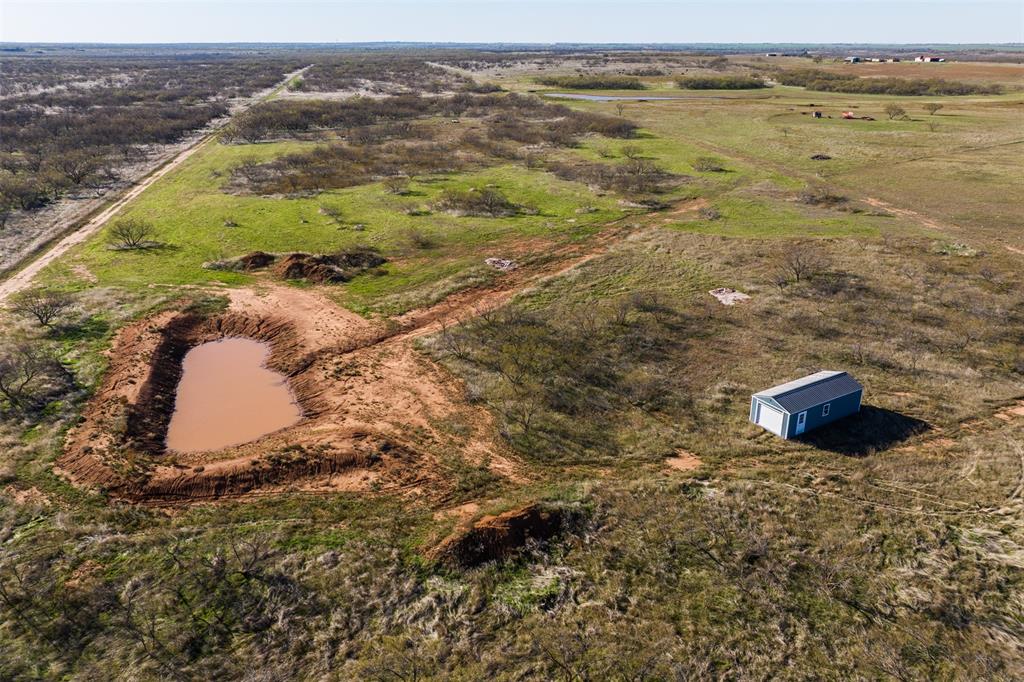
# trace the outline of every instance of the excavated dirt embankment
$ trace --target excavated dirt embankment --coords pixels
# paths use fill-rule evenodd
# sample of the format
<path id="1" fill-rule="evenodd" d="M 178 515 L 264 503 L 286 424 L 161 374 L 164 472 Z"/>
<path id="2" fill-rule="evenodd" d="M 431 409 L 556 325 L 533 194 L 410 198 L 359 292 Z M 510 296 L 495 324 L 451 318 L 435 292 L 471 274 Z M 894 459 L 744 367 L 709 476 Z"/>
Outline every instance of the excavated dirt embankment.
<path id="1" fill-rule="evenodd" d="M 163 453 L 167 429 L 174 407 L 176 391 L 182 372 L 182 361 L 189 350 L 203 343 L 225 338 L 240 337 L 266 342 L 271 350 L 267 366 L 288 377 L 290 385 L 305 415 L 314 417 L 318 409 L 315 390 L 308 381 L 303 381 L 302 370 L 309 366 L 309 361 L 294 330 L 286 321 L 271 319 L 263 320 L 237 314 L 229 314 L 209 319 L 193 314 L 184 313 L 173 318 L 163 329 L 149 361 L 149 377 L 141 387 L 136 401 L 129 409 L 126 434 L 129 442 L 141 451 L 151 454 Z"/>
<path id="2" fill-rule="evenodd" d="M 350 432 L 337 447 L 304 447 L 302 443 L 278 449 L 276 443 L 268 443 L 266 450 L 256 455 L 242 452 L 231 458 L 233 448 L 206 463 L 183 464 L 175 454 L 166 452 L 165 439 L 186 352 L 202 343 L 230 337 L 243 337 L 265 342 L 271 347 L 267 365 L 289 378 L 289 384 L 303 412 L 303 421 L 315 421 L 325 410 L 317 380 L 308 374 L 315 358 L 288 320 L 231 313 L 208 318 L 191 312 L 164 312 L 123 329 L 110 354 L 110 366 L 104 383 L 87 408 L 79 425 L 69 433 L 64 454 L 57 467 L 74 482 L 108 491 L 114 497 L 143 501 L 171 501 L 235 495 L 304 478 L 329 476 L 372 463 L 379 452 L 396 449 L 385 439 Z"/>
<path id="3" fill-rule="evenodd" d="M 528 286 L 559 275 L 591 259 L 615 239 L 613 230 L 584 249 L 566 247 L 534 268 L 521 267 L 506 275 L 497 286 L 457 292 L 440 303 L 387 320 L 368 320 L 341 307 L 314 289 L 301 289 L 268 282 L 224 292 L 230 299 L 228 313 L 208 317 L 184 309 L 163 311 L 120 330 L 109 353 L 110 365 L 100 388 L 84 410 L 80 423 L 69 433 L 56 470 L 77 485 L 100 489 L 118 499 L 161 504 L 289 491 L 320 492 L 390 492 L 429 497 L 442 505 L 450 496 L 453 481 L 443 462 L 455 452 L 468 463 L 512 480 L 526 480 L 521 465 L 496 436 L 494 417 L 483 406 L 467 404 L 463 384 L 413 348 L 414 339 L 470 316 L 499 307 Z M 228 337 L 245 337 L 269 344 L 268 368 L 285 375 L 304 415 L 298 423 L 244 444 L 209 453 L 170 453 L 164 444 L 186 353 L 197 345 Z M 457 431 L 442 426 L 454 423 L 461 425 Z"/>
<path id="4" fill-rule="evenodd" d="M 451 486 L 435 453 L 459 451 L 471 462 L 486 463 L 499 475 L 514 475 L 515 466 L 494 446 L 492 418 L 483 408 L 464 404 L 462 385 L 419 353 L 391 327 L 353 314 L 313 291 L 273 285 L 266 288 L 233 290 L 228 313 L 208 317 L 185 309 L 161 312 L 121 329 L 109 353 L 109 368 L 98 391 L 86 406 L 80 423 L 69 433 L 56 469 L 75 484 L 106 491 L 114 499 L 163 504 L 284 492 L 391 491 L 444 499 Z M 246 443 L 210 452 L 170 452 L 164 445 L 187 352 L 200 344 L 230 337 L 243 337 L 266 343 L 270 349 L 266 367 L 286 376 L 303 415 L 298 423 Z M 470 427 L 470 436 L 454 436 L 436 428 L 437 419 L 455 419 Z M 407 326 L 428 327 L 435 319 L 429 316 Z"/>

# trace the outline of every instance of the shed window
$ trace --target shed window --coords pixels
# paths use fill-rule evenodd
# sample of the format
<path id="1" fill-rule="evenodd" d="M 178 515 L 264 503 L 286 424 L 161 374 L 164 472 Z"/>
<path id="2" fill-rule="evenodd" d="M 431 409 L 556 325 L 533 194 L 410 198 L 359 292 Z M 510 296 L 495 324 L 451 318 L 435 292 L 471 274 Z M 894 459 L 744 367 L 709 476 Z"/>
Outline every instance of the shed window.
<path id="1" fill-rule="evenodd" d="M 822 417 L 825 417 L 829 415 L 830 409 L 830 403 L 827 403 L 823 405 L 822 410 Z"/>

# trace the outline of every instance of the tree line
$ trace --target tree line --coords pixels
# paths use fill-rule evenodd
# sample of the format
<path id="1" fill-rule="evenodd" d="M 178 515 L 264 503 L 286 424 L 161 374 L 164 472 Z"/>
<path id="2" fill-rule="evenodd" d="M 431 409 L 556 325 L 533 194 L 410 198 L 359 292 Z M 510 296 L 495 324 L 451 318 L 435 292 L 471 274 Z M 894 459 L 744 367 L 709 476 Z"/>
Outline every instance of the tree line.
<path id="1" fill-rule="evenodd" d="M 940 79 L 865 78 L 815 69 L 797 69 L 779 72 L 774 78 L 783 85 L 800 86 L 812 91 L 835 92 L 857 94 L 882 94 L 900 96 L 946 96 L 999 94 L 1004 90 L 997 84 L 978 84 Z"/>
<path id="2" fill-rule="evenodd" d="M 753 76 L 696 76 L 677 79 L 677 86 L 683 89 L 700 90 L 732 90 L 765 88 L 770 86 L 762 78 Z"/>
<path id="3" fill-rule="evenodd" d="M 37 60 L 11 57 L 0 62 L 0 85 L 8 95 L 0 112 L 0 229 L 14 210 L 31 211 L 44 207 L 71 190 L 102 185 L 116 180 L 121 167 L 146 156 L 146 146 L 173 143 L 228 112 L 228 98 L 252 94 L 276 83 L 285 71 L 300 63 L 292 57 L 241 60 L 237 59 L 186 58 L 181 56 L 125 60 L 61 58 Z"/>

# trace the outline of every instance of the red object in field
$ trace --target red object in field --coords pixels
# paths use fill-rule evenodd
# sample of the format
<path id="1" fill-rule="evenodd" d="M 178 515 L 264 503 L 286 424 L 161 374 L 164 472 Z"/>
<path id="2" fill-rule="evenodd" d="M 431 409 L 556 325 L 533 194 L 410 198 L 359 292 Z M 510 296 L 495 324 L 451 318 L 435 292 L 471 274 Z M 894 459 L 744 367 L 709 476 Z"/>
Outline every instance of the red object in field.
<path id="1" fill-rule="evenodd" d="M 848 111 L 844 111 L 846 112 L 842 112 L 842 118 L 847 119 L 852 119 L 856 118 L 853 113 L 854 112 Z"/>

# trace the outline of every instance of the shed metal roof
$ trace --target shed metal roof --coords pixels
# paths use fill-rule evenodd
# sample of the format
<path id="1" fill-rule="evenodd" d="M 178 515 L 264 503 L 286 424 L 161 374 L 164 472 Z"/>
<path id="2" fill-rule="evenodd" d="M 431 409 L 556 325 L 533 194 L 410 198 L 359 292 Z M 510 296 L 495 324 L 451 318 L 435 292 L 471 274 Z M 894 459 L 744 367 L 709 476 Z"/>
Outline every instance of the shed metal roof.
<path id="1" fill-rule="evenodd" d="M 781 407 L 790 413 L 795 413 L 863 389 L 862 385 L 845 372 L 837 371 L 823 371 L 753 394 L 758 398 L 765 398 Z"/>

